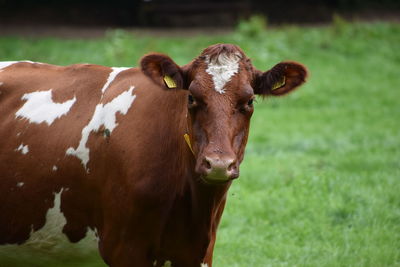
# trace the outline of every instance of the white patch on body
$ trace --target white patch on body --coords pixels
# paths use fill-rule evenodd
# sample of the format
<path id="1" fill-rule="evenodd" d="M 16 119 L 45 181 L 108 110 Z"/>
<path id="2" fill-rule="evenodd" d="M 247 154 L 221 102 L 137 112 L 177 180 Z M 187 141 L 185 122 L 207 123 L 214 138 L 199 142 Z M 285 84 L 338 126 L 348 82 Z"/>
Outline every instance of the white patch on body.
<path id="1" fill-rule="evenodd" d="M 21 61 L 0 61 L 0 73 L 4 69 L 14 64 L 22 62 L 30 63 L 34 63 L 41 64 L 43 63 L 28 61 L 30 60 L 25 60 Z"/>
<path id="2" fill-rule="evenodd" d="M 206 263 L 201 263 L 200 267 L 208 267 L 208 264 Z"/>
<path id="3" fill-rule="evenodd" d="M 67 251 L 69 253 L 74 252 L 74 254 L 84 254 L 90 251 L 93 253 L 97 253 L 97 243 L 98 245 L 97 229 L 92 230 L 88 227 L 85 238 L 76 243 L 71 243 L 62 231 L 63 227 L 67 222 L 65 217 L 60 208 L 61 204 L 61 196 L 64 189 L 57 193 L 54 193 L 54 206 L 47 211 L 45 225 L 40 229 L 36 231 L 31 230 L 30 237 L 26 242 L 20 245 L 4 245 L 0 246 L 0 255 L 13 252 L 15 254 L 19 252 L 23 255 L 30 252 L 43 250 L 44 253 L 51 253 L 55 255 L 59 254 L 64 256 Z"/>
<path id="4" fill-rule="evenodd" d="M 162 267 L 172 267 L 172 262 L 168 260 L 166 260 L 163 265 Z"/>
<path id="5" fill-rule="evenodd" d="M 14 151 L 21 151 L 21 153 L 25 155 L 26 154 L 29 152 L 29 148 L 28 145 L 26 145 L 20 144 L 20 146 Z"/>
<path id="6" fill-rule="evenodd" d="M 63 190 L 62 188 L 59 193 L 54 193 L 54 206 L 47 211 L 46 218 L 46 223 L 42 228 L 35 232 L 31 232 L 30 238 L 25 244 L 32 242 L 42 242 L 51 241 L 45 239 L 53 238 L 62 234 L 62 229 L 67 222 L 60 208 L 61 206 L 61 197 Z"/>
<path id="7" fill-rule="evenodd" d="M 52 169 L 53 171 L 57 171 L 58 169 L 56 165 L 53 165 Z"/>
<path id="8" fill-rule="evenodd" d="M 206 56 L 206 61 L 205 61 L 208 65 L 206 72 L 211 75 L 214 84 L 214 88 L 218 93 L 222 94 L 226 91 L 224 87 L 226 83 L 230 81 L 231 77 L 238 73 L 239 67 L 239 63 L 241 56 L 237 53 L 221 53 L 219 56 L 212 59 L 208 56 Z"/>
<path id="9" fill-rule="evenodd" d="M 61 103 L 57 103 L 53 102 L 52 97 L 52 89 L 46 91 L 41 91 L 29 93 L 22 96 L 22 100 L 27 100 L 23 106 L 17 111 L 15 115 L 17 118 L 20 117 L 27 119 L 32 123 L 40 123 L 45 122 L 50 125 L 58 118 L 68 113 L 73 104 L 76 102 L 76 97 L 65 102 Z"/>
<path id="10" fill-rule="evenodd" d="M 20 61 L 1 61 L 0 64 L 0 70 L 1 70 L 8 67 L 9 66 L 19 62 Z"/>
<path id="11" fill-rule="evenodd" d="M 24 184 L 24 182 L 19 182 L 18 184 L 17 182 L 17 187 L 22 187 Z"/>
<path id="12" fill-rule="evenodd" d="M 3 84 L 3 82 L 0 82 L 0 86 L 4 85 Z"/>
<path id="13" fill-rule="evenodd" d="M 75 149 L 71 147 L 67 149 L 66 154 L 76 156 L 81 160 L 82 164 L 87 171 L 87 164 L 89 161 L 89 149 L 86 145 L 88 139 L 91 132 L 97 132 L 102 125 L 111 133 L 115 129 L 118 124 L 116 121 L 116 116 L 117 112 L 125 115 L 131 106 L 137 95 L 132 95 L 133 90 L 135 86 L 131 86 L 128 90 L 122 93 L 115 98 L 111 102 L 104 104 L 98 104 L 95 109 L 95 111 L 90 121 L 83 129 L 81 133 L 82 135 L 81 139 L 77 148 Z"/>
<path id="14" fill-rule="evenodd" d="M 130 68 L 124 67 L 112 67 L 112 70 L 109 75 L 105 84 L 101 90 L 103 94 L 118 74 L 123 71 Z"/>

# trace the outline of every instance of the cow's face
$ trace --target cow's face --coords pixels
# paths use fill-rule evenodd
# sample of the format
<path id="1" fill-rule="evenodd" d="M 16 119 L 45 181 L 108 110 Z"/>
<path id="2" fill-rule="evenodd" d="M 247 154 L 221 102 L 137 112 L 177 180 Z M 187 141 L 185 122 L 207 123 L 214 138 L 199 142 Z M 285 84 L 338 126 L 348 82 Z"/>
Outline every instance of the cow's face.
<path id="1" fill-rule="evenodd" d="M 204 181 L 211 184 L 219 184 L 227 182 L 239 176 L 239 165 L 243 159 L 244 151 L 248 136 L 250 119 L 254 109 L 253 102 L 255 95 L 283 95 L 290 92 L 304 82 L 307 74 L 306 69 L 300 64 L 293 62 L 281 62 L 268 71 L 262 72 L 255 69 L 239 47 L 227 44 L 218 44 L 209 47 L 203 51 L 201 55 L 189 64 L 180 68 L 168 56 L 157 54 L 150 54 L 142 59 L 141 64 L 143 72 L 161 85 L 168 87 L 168 83 L 164 84 L 163 77 L 169 76 L 179 88 L 188 90 L 187 104 L 188 114 L 188 130 L 196 159 L 195 171 L 200 174 Z"/>

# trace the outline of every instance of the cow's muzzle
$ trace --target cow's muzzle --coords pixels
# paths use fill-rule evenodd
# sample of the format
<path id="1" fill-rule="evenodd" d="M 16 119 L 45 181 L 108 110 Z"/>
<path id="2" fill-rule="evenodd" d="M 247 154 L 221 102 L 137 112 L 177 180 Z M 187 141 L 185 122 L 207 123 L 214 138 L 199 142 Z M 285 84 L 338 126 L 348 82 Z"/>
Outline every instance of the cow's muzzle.
<path id="1" fill-rule="evenodd" d="M 239 168 L 236 158 L 225 158 L 214 156 L 215 157 L 209 156 L 204 156 L 202 160 L 198 166 L 196 171 L 200 174 L 205 182 L 213 184 L 224 183 L 234 179 L 238 178 L 239 174 Z"/>

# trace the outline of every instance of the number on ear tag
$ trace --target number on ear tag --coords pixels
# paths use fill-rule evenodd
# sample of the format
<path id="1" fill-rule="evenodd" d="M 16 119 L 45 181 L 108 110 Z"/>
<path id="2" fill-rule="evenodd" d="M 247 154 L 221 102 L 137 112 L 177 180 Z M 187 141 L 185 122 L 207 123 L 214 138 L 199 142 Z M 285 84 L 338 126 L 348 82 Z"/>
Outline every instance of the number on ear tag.
<path id="1" fill-rule="evenodd" d="M 279 81 L 275 83 L 271 89 L 271 90 L 275 90 L 280 88 L 285 85 L 286 81 L 286 77 L 284 76 L 283 75 L 280 81 L 279 79 Z"/>
<path id="2" fill-rule="evenodd" d="M 167 75 L 165 75 L 163 79 L 164 79 L 164 81 L 168 88 L 176 88 L 177 86 L 175 82 L 172 78 L 173 77 L 171 77 Z"/>

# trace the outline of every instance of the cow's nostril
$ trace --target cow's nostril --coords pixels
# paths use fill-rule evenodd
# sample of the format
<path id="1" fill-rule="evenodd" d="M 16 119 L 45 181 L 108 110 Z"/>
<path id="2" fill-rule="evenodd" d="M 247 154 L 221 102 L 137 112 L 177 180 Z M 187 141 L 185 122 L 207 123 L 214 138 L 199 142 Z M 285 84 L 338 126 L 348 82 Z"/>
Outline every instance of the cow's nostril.
<path id="1" fill-rule="evenodd" d="M 236 165 L 235 162 L 233 162 L 228 166 L 227 171 L 229 171 L 230 172 L 235 170 L 236 169 Z"/>
<path id="2" fill-rule="evenodd" d="M 212 166 L 210 160 L 207 158 L 206 157 L 203 161 L 203 165 L 204 165 L 207 170 L 208 168 L 208 170 L 212 168 Z"/>

